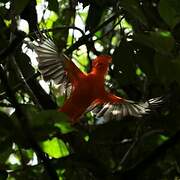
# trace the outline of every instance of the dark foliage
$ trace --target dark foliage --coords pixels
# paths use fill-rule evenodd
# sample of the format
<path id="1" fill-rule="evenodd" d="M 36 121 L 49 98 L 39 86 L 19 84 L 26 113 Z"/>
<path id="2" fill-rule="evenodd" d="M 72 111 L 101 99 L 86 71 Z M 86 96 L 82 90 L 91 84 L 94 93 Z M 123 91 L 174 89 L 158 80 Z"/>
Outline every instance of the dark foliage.
<path id="1" fill-rule="evenodd" d="M 121 180 L 134 179 L 141 180 L 180 179 L 180 174 L 180 102 L 180 12 L 180 0 L 106 0 L 102 1 L 94 0 L 46 0 L 44 4 L 34 0 L 17 1 L 1 0 L 0 5 L 0 136 L 0 179 L 35 180 L 40 179 L 95 180 Z M 80 123 L 72 127 L 65 115 L 56 111 L 57 107 L 62 104 L 66 96 L 59 93 L 58 88 L 52 83 L 48 83 L 49 89 L 48 94 L 41 83 L 42 79 L 36 67 L 33 63 L 33 56 L 31 43 L 36 37 L 37 31 L 42 30 L 52 36 L 59 49 L 75 59 L 81 70 L 86 71 L 90 70 L 92 55 L 111 54 L 113 58 L 113 65 L 110 69 L 107 83 L 111 91 L 128 99 L 139 101 L 163 95 L 166 97 L 163 106 L 141 119 L 127 117 L 120 121 L 112 121 L 102 125 L 95 125 L 95 120 L 91 114 L 86 114 Z M 30 30 L 27 34 L 21 31 L 25 27 L 21 25 L 22 19 L 26 20 Z"/>

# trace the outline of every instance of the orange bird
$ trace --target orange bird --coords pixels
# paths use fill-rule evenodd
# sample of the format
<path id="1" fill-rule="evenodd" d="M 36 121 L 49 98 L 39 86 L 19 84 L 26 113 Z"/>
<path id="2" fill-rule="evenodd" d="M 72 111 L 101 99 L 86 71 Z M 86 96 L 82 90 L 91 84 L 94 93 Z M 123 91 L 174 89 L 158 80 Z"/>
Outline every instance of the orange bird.
<path id="1" fill-rule="evenodd" d="M 72 87 L 71 90 L 70 96 L 65 102 L 63 106 L 58 109 L 58 111 L 66 113 L 70 118 L 72 124 L 79 122 L 80 117 L 87 111 L 96 110 L 95 116 L 98 118 L 103 117 L 98 123 L 103 123 L 112 119 L 120 119 L 124 116 L 130 115 L 131 116 L 140 117 L 145 114 L 149 113 L 152 107 L 155 107 L 162 103 L 162 97 L 158 97 L 144 102 L 136 102 L 124 99 L 113 94 L 105 90 L 104 80 L 106 73 L 107 75 L 109 65 L 112 61 L 111 56 L 106 55 L 102 55 L 95 58 L 92 62 L 92 70 L 88 73 L 81 72 L 77 66 L 63 53 L 58 53 L 58 49 L 52 40 L 46 37 L 40 39 L 35 46 L 35 50 L 37 54 L 38 66 L 42 74 L 45 81 L 50 80 L 54 80 L 55 84 L 65 85 L 70 81 Z"/>

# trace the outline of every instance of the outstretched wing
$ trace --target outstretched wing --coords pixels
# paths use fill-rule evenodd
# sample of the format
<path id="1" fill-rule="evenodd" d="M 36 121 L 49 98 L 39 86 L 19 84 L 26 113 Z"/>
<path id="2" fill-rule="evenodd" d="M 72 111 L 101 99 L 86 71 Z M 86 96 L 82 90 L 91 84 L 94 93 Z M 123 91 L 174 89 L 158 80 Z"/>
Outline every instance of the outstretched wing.
<path id="1" fill-rule="evenodd" d="M 130 116 L 141 117 L 146 114 L 150 113 L 151 111 L 152 110 L 156 108 L 161 104 L 163 103 L 163 98 L 161 97 L 153 98 L 145 102 L 136 102 L 124 99 L 120 99 L 119 103 L 118 101 L 115 102 L 114 100 L 116 96 L 112 95 L 111 95 L 108 102 L 101 104 L 95 106 L 90 109 L 98 120 L 97 123 L 97 124 L 101 124 L 107 122 L 111 120 L 120 120 L 125 116 Z"/>
<path id="2" fill-rule="evenodd" d="M 45 81 L 52 80 L 57 84 L 59 84 L 63 86 L 67 85 L 69 80 L 72 82 L 73 82 L 80 73 L 82 73 L 78 68 L 65 54 L 61 52 L 59 54 L 58 49 L 54 42 L 49 37 L 45 36 L 41 36 L 39 40 L 38 39 L 34 45 L 35 52 L 37 53 L 38 67 L 42 74 Z"/>
<path id="3" fill-rule="evenodd" d="M 42 38 L 36 41 L 36 45 L 35 43 L 34 46 L 35 51 L 37 54 L 38 67 L 42 74 L 45 81 L 52 80 L 57 84 L 60 84 L 66 82 L 67 80 L 65 68 L 66 61 L 68 61 L 68 58 L 63 54 L 58 53 L 58 50 L 54 43 L 50 38 L 46 38 L 46 36 L 43 36 Z"/>

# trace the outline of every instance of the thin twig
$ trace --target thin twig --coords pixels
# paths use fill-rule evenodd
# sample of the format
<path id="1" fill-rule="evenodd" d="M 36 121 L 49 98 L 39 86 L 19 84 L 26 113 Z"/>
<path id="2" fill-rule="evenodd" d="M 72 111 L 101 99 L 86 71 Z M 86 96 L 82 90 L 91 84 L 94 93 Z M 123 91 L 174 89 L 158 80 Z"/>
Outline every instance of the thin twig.
<path id="1" fill-rule="evenodd" d="M 94 40 L 94 42 L 102 39 L 109 34 L 110 34 L 115 27 L 120 24 L 121 20 L 122 21 L 124 17 L 125 16 L 121 17 L 119 21 L 115 24 L 114 25 L 112 28 L 100 37 Z"/>
<path id="2" fill-rule="evenodd" d="M 41 75 L 40 72 L 36 72 L 38 73 L 33 73 L 35 74 L 31 75 L 23 80 L 27 81 L 26 82 L 33 78 L 36 78 L 40 76 Z M 23 85 L 23 83 L 21 82 L 19 83 L 18 83 L 13 87 L 11 87 L 12 91 L 15 91 Z M 0 101 L 7 98 L 5 91 L 4 93 L 3 91 L 0 95 Z"/>
<path id="3" fill-rule="evenodd" d="M 45 33 L 50 32 L 62 30 L 71 29 L 77 30 L 83 35 L 85 35 L 84 31 L 79 28 L 75 26 L 60 26 L 62 27 L 57 27 L 53 28 L 40 30 L 41 33 Z M 30 36 L 31 36 L 36 33 L 38 32 L 34 32 L 29 35 Z"/>
<path id="4" fill-rule="evenodd" d="M 15 67 L 16 72 L 19 77 L 20 81 L 21 79 L 22 86 L 23 84 L 27 92 L 30 96 L 35 104 L 39 109 L 43 109 L 42 108 L 38 100 L 29 86 L 26 81 L 21 71 L 21 70 L 16 62 L 14 57 L 12 55 L 12 60 L 13 64 Z"/>
<path id="5" fill-rule="evenodd" d="M 129 148 L 124 155 L 119 164 L 121 167 L 124 162 L 125 162 L 129 155 L 132 151 L 136 144 L 137 144 L 138 140 L 136 137 L 133 142 Z"/>
<path id="6" fill-rule="evenodd" d="M 117 14 L 114 15 L 100 25 L 96 28 L 92 30 L 89 34 L 83 36 L 70 47 L 65 51 L 66 54 L 70 54 L 76 49 L 80 46 L 87 43 L 90 38 L 93 37 L 94 34 L 102 28 L 114 20 L 117 16 Z"/>
<path id="7" fill-rule="evenodd" d="M 132 151 L 137 143 L 138 143 L 139 139 L 139 133 L 142 123 L 139 123 L 139 124 L 136 129 L 135 134 L 134 141 L 133 142 L 127 151 L 124 155 L 119 164 L 121 167 L 124 162 L 125 162 L 129 155 Z"/>

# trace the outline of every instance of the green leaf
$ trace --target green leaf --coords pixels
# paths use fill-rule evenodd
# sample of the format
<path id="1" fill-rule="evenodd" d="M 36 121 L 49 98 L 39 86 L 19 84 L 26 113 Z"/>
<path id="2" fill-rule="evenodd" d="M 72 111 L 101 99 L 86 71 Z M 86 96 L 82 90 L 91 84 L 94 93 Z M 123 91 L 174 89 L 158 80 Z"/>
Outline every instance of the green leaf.
<path id="1" fill-rule="evenodd" d="M 129 14 L 130 14 L 135 18 L 139 20 L 142 24 L 147 25 L 147 21 L 145 16 L 144 15 L 143 11 L 142 11 L 140 6 L 139 4 L 139 0 L 121 0 L 120 3 L 120 4 L 125 10 L 129 12 Z"/>
<path id="2" fill-rule="evenodd" d="M 53 139 L 45 141 L 42 143 L 42 147 L 44 151 L 45 152 L 50 156 L 54 158 L 59 158 L 69 155 L 69 152 L 64 142 L 61 140 L 57 138 L 53 138 Z"/>
<path id="3" fill-rule="evenodd" d="M 159 140 L 158 144 L 160 144 L 168 140 L 169 138 L 169 137 L 164 135 L 160 135 L 158 140 Z"/>
<path id="4" fill-rule="evenodd" d="M 67 116 L 63 113 L 59 112 L 56 110 L 48 110 L 40 112 L 34 115 L 36 116 L 33 116 L 33 121 L 37 124 L 35 125 L 40 125 L 47 124 L 45 125 L 49 124 L 51 126 L 55 125 L 54 126 L 59 128 L 62 134 L 63 133 L 68 133 L 75 130 L 71 125 L 69 120 Z"/>
<path id="5" fill-rule="evenodd" d="M 35 106 L 30 104 L 21 104 L 21 110 L 23 111 L 24 115 L 24 116 L 28 122 L 28 128 L 30 128 L 37 141 L 41 141 L 48 138 L 50 133 L 51 135 L 57 129 L 54 125 L 54 122 L 48 119 L 49 120 L 42 118 L 44 117 L 40 118 L 39 115 L 38 117 L 39 113 Z M 17 143 L 24 147 L 28 147 L 28 144 L 26 144 L 25 137 L 23 140 L 22 133 L 22 128 L 20 122 L 14 114 L 13 115 L 14 123 L 16 127 L 19 131 L 16 132 L 14 136 Z"/>
<path id="6" fill-rule="evenodd" d="M 175 41 L 170 31 L 164 31 L 160 30 L 155 32 L 150 32 L 147 34 L 135 34 L 135 41 L 145 45 L 152 48 L 158 52 L 165 53 L 171 53 L 169 52 L 173 49 L 175 42 Z"/>
<path id="7" fill-rule="evenodd" d="M 25 117 L 28 119 L 29 125 L 33 132 L 34 136 L 35 136 L 37 141 L 41 141 L 47 139 L 49 136 L 49 134 L 52 134 L 58 131 L 59 130 L 62 134 L 68 133 L 74 130 L 73 126 L 72 128 L 68 118 L 66 115 L 56 110 L 49 110 L 38 112 L 35 106 L 28 104 L 23 104 L 25 105 L 21 105 L 21 108 L 24 113 Z M 23 139 L 19 133 L 19 132 L 15 134 L 15 139 L 16 137 L 17 142 L 23 145 L 24 144 Z M 21 125 L 20 125 L 18 120 L 14 115 L 14 122 L 16 126 L 16 128 L 21 129 Z"/>
<path id="8" fill-rule="evenodd" d="M 57 104 L 60 108 L 64 103 L 66 98 L 64 97 L 66 96 L 58 96 L 56 99 Z"/>
<path id="9" fill-rule="evenodd" d="M 180 21 L 180 10 L 179 12 L 180 6 L 180 1 L 178 0 L 160 0 L 158 8 L 159 12 L 160 15 L 165 22 L 172 28 L 174 28 Z"/>

